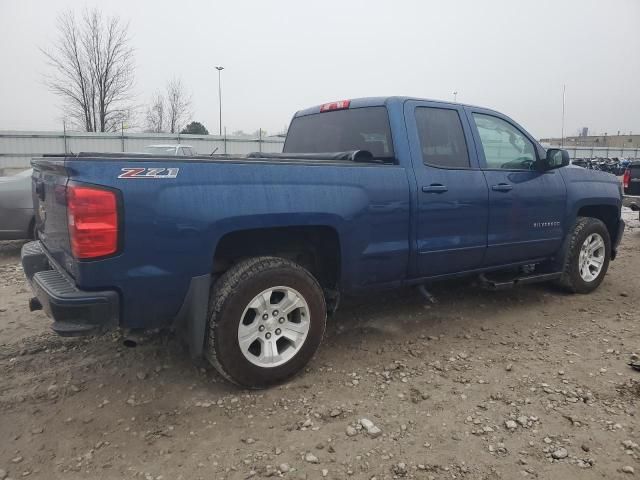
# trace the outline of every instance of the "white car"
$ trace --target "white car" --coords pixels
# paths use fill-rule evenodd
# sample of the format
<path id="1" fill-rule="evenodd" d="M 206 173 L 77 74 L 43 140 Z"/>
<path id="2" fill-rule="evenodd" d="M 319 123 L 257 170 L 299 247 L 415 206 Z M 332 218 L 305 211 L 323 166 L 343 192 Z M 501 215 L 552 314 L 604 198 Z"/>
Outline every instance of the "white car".
<path id="1" fill-rule="evenodd" d="M 167 144 L 160 144 L 158 145 L 149 145 L 144 147 L 143 153 L 154 155 L 167 156 L 192 156 L 197 155 L 193 147 L 188 145 L 179 144 L 175 145 Z"/>

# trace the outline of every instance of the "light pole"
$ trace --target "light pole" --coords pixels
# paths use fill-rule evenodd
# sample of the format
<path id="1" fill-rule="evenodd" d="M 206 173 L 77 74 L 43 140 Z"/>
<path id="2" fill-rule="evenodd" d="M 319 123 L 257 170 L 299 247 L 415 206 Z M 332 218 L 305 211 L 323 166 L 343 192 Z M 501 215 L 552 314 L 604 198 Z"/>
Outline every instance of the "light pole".
<path id="1" fill-rule="evenodd" d="M 565 113 L 565 105 L 566 89 L 566 85 L 563 85 L 562 102 L 562 114 L 561 135 L 561 147 L 564 147 L 564 133 Z"/>
<path id="2" fill-rule="evenodd" d="M 225 68 L 222 66 L 215 66 L 215 68 L 218 72 L 218 86 L 219 108 L 219 136 L 222 136 L 222 111 L 221 90 L 221 71 Z"/>
<path id="3" fill-rule="evenodd" d="M 457 101 L 457 96 L 458 92 L 457 91 L 453 91 L 454 101 L 455 104 Z"/>

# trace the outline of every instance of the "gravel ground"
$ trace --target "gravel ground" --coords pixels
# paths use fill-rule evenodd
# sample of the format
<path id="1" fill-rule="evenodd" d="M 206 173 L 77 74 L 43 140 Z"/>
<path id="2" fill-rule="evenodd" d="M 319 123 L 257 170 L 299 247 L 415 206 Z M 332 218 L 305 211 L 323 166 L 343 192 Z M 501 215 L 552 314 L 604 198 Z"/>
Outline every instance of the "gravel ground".
<path id="1" fill-rule="evenodd" d="M 49 320 L 40 312 L 30 314 L 25 306 L 30 295 L 18 264 L 20 241 L 0 244 L 0 478 L 176 479 L 315 478 L 394 479 L 631 478 L 640 471 L 640 422 L 636 414 L 640 395 L 640 374 L 626 365 L 632 353 L 639 350 L 640 228 L 635 213 L 624 212 L 629 224 L 619 255 L 600 289 L 588 296 L 569 296 L 542 284 L 498 292 L 483 291 L 471 281 L 444 283 L 432 288 L 439 303 L 428 305 L 414 289 L 347 301 L 330 321 L 325 341 L 306 372 L 285 385 L 265 391 L 242 391 L 226 383 L 211 369 L 193 365 L 173 336 L 151 336 L 135 349 L 124 348 L 116 334 L 80 339 L 59 338 L 48 331 Z"/>

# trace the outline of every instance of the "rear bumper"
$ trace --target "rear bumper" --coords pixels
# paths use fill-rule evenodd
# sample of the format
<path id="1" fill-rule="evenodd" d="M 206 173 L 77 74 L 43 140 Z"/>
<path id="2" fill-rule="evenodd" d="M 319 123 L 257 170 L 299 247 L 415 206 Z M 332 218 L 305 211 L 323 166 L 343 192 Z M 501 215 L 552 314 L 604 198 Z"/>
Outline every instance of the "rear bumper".
<path id="1" fill-rule="evenodd" d="M 47 256 L 41 242 L 35 241 L 24 244 L 21 254 L 22 265 L 26 276 L 38 301 L 30 304 L 36 307 L 39 301 L 46 314 L 55 320 L 51 328 L 57 333 L 63 336 L 74 336 L 96 334 L 117 326 L 119 322 L 119 296 L 117 292 L 111 290 L 97 291 L 86 291 L 78 289 L 73 280 L 51 259 Z"/>

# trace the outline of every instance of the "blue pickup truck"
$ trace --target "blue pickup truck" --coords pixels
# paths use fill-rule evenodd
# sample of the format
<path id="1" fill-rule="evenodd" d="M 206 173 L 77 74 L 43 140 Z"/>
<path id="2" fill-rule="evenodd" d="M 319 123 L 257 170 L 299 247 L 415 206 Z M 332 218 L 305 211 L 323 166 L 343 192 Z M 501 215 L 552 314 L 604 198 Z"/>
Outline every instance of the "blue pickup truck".
<path id="1" fill-rule="evenodd" d="M 478 275 L 487 286 L 498 288 L 539 281 L 554 281 L 571 292 L 588 293 L 599 286 L 614 256 L 625 225 L 621 218 L 621 184 L 613 175 L 570 166 L 567 151 L 543 148 L 518 123 L 495 111 L 466 105 L 401 97 L 342 100 L 296 112 L 281 154 L 205 157 L 162 157 L 139 154 L 105 154 L 51 155 L 33 160 L 33 192 L 39 240 L 24 245 L 21 263 L 35 293 L 30 303 L 32 309 L 42 308 L 54 319 L 53 330 L 62 335 L 93 334 L 115 326 L 129 330 L 171 328 L 182 334 L 194 357 L 205 357 L 229 380 L 256 389 L 286 380 L 307 364 L 322 341 L 327 313 L 336 309 L 340 295 L 413 285 L 423 287 L 436 280 L 465 275 Z"/>

